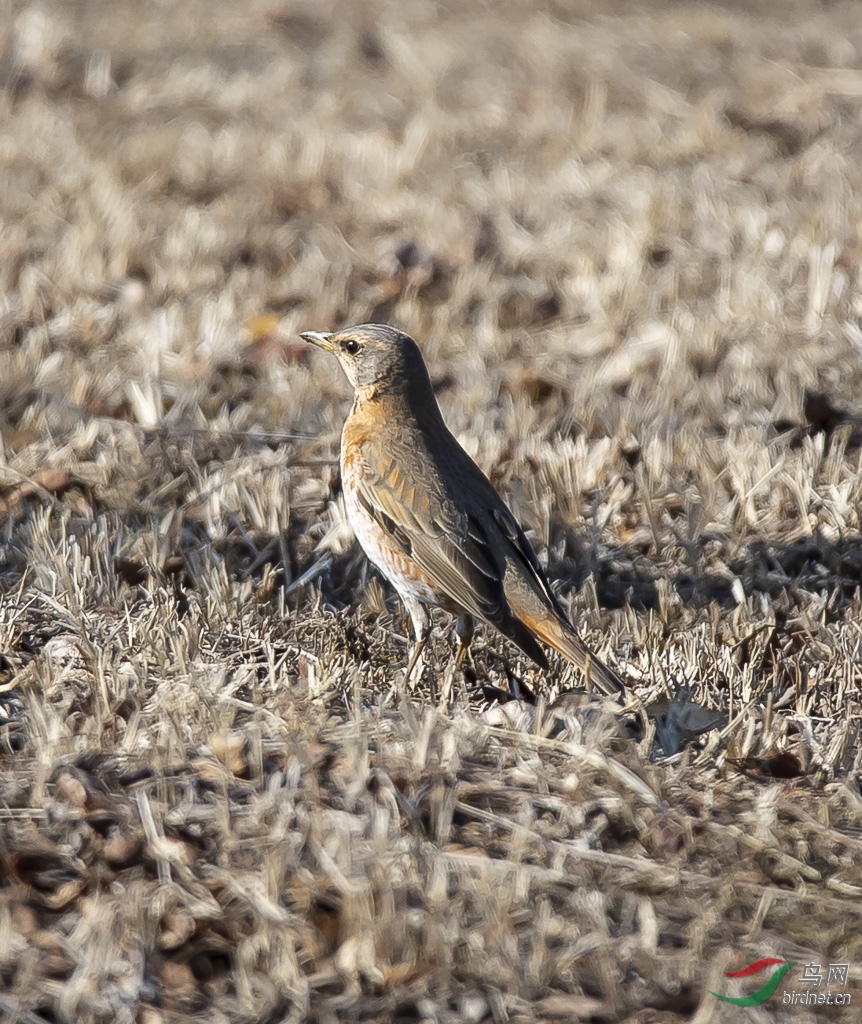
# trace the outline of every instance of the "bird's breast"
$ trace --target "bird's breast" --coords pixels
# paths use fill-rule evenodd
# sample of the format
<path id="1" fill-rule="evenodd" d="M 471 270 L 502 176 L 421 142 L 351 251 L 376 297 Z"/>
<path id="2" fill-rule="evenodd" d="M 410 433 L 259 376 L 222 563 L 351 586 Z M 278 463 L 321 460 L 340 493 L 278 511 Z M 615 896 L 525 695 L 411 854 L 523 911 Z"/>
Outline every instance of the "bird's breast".
<path id="1" fill-rule="evenodd" d="M 412 597 L 427 603 L 440 604 L 441 599 L 428 576 L 385 530 L 360 499 L 360 491 L 363 486 L 366 465 L 373 465 L 377 476 L 387 475 L 391 481 L 393 471 L 399 481 L 402 477 L 386 443 L 381 442 L 381 426 L 372 427 L 366 419 L 353 413 L 346 422 L 342 436 L 341 459 L 342 486 L 348 518 L 358 540 L 366 555 L 389 580 L 402 597 Z"/>

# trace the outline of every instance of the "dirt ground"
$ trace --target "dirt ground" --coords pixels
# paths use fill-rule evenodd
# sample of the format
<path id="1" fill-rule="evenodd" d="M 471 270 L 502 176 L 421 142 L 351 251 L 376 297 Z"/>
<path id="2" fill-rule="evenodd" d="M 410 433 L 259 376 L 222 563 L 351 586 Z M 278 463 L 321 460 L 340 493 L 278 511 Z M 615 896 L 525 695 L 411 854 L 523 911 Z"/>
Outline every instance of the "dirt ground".
<path id="1" fill-rule="evenodd" d="M 19 1024 L 345 1021 L 641 1024 L 858 1021 L 862 999 L 862 803 L 859 742 L 862 623 L 862 10 L 858 3 L 757 0 L 747 3 L 424 0 L 120 0 L 108 3 L 0 0 L 0 1020 Z M 408 624 L 396 598 L 356 549 L 341 500 L 336 451 L 350 391 L 334 360 L 302 344 L 296 332 L 368 321 L 392 322 L 420 341 L 447 422 L 519 515 L 577 627 L 631 688 L 624 709 L 583 695 L 579 675 L 558 661 L 543 674 L 491 630 L 480 629 L 465 672 L 455 671 L 448 620 L 440 613 L 429 672 L 405 687 Z M 771 996 L 745 1009 L 718 999 L 757 993 L 777 968 L 726 978 L 763 957 L 794 962 Z M 790 1005 L 793 992 L 832 998 L 828 1005 Z"/>

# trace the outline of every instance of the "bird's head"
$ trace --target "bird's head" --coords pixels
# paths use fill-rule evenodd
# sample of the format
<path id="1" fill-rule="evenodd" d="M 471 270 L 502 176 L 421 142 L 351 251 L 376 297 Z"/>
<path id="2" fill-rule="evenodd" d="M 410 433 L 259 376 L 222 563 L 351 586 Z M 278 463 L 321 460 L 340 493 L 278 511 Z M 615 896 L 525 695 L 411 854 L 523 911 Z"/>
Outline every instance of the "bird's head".
<path id="1" fill-rule="evenodd" d="M 389 326 L 377 324 L 363 324 L 332 333 L 313 331 L 302 332 L 300 336 L 306 341 L 335 354 L 354 388 L 370 394 L 382 391 L 431 390 L 428 374 L 418 346 L 408 335 Z"/>

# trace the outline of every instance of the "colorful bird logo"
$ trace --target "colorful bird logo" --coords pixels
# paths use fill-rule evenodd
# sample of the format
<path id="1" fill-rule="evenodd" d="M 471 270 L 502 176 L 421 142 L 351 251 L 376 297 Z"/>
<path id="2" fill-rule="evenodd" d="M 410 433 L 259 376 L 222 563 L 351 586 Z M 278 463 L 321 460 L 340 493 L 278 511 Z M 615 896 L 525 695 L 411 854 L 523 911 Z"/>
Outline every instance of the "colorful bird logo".
<path id="1" fill-rule="evenodd" d="M 710 990 L 711 994 L 723 1001 L 738 1006 L 756 1006 L 761 1004 L 773 994 L 783 976 L 795 965 L 796 961 L 789 962 L 779 958 L 765 958 L 756 961 L 741 970 L 724 972 L 725 976 L 733 978 L 746 977 L 756 974 L 768 967 L 775 965 L 781 965 L 772 974 L 769 979 L 761 988 L 747 996 L 739 997 L 726 996 Z"/>

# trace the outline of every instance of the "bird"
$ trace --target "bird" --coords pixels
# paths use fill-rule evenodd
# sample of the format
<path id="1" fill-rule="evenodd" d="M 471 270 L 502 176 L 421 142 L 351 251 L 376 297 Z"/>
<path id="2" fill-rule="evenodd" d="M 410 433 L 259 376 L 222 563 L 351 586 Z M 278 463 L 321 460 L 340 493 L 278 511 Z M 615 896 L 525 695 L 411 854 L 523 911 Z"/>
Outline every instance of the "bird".
<path id="1" fill-rule="evenodd" d="M 420 662 L 432 628 L 429 606 L 439 606 L 455 616 L 456 664 L 460 665 L 472 638 L 476 618 L 492 625 L 545 671 L 550 665 L 540 640 L 579 668 L 590 682 L 610 696 L 625 693 L 625 684 L 580 638 L 557 599 L 525 533 L 498 492 L 445 425 L 420 348 L 410 336 L 386 324 L 362 324 L 334 332 L 304 331 L 300 338 L 336 356 L 354 391 L 352 406 L 342 429 L 340 457 L 342 486 L 348 519 L 367 557 L 393 585 L 411 618 L 415 638 L 405 679 Z"/>

